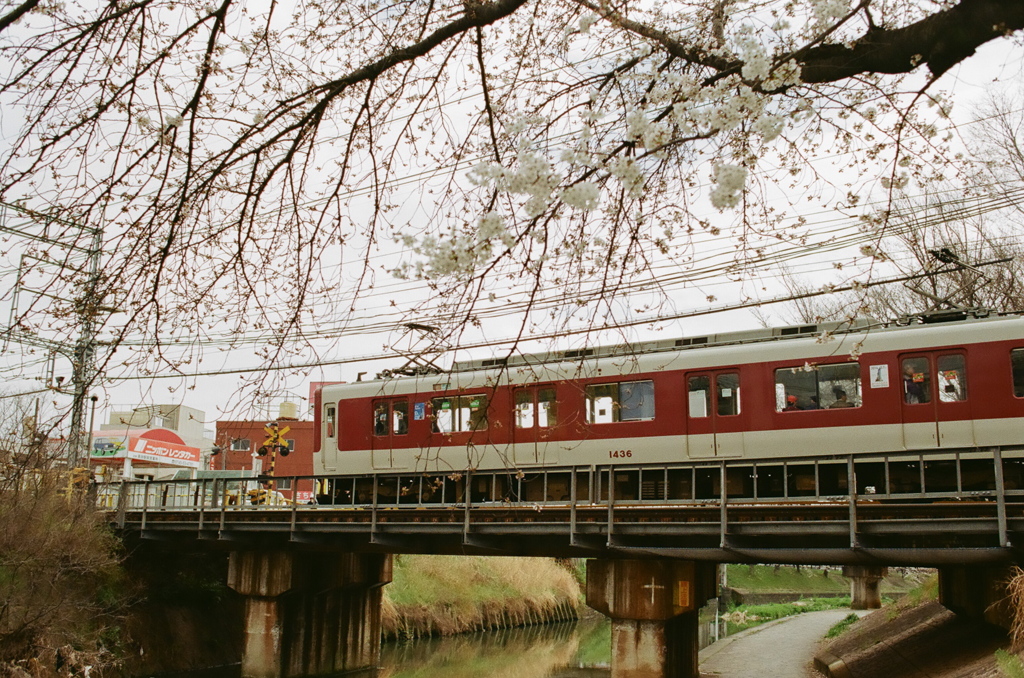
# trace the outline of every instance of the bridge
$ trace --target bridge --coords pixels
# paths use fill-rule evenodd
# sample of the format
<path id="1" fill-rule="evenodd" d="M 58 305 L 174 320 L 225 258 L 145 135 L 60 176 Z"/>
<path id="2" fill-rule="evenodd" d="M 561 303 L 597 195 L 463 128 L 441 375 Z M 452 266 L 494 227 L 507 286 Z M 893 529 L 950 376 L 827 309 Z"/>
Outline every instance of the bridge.
<path id="1" fill-rule="evenodd" d="M 243 674 L 254 678 L 313 676 L 374 665 L 379 647 L 380 588 L 390 580 L 390 554 L 403 553 L 518 555 L 588 558 L 587 603 L 613 619 L 613 677 L 621 678 L 697 677 L 697 609 L 717 594 L 716 564 L 750 562 L 842 565 L 853 582 L 854 605 L 866 608 L 879 605 L 878 584 L 887 565 L 938 566 L 942 602 L 953 611 L 977 619 L 1006 624 L 1003 588 L 1007 567 L 1019 560 L 1018 543 L 1024 543 L 1024 446 L 759 460 L 734 458 L 651 465 L 567 466 L 460 472 L 425 469 L 315 478 L 326 505 L 282 502 L 272 483 L 302 478 L 253 478 L 128 482 L 98 486 L 97 500 L 123 535 L 135 538 L 176 542 L 180 547 L 230 550 L 230 585 L 248 599 Z"/>

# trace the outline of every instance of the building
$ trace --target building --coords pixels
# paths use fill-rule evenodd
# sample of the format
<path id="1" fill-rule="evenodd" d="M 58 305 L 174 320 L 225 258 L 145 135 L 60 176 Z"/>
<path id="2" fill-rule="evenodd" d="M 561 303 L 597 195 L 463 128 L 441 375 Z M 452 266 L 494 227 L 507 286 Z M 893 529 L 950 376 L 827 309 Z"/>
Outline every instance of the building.
<path id="1" fill-rule="evenodd" d="M 181 405 L 171 405 L 165 404 L 145 406 L 113 406 L 107 423 L 100 426 L 101 431 L 115 431 L 129 429 L 166 429 L 175 432 L 182 440 L 183 444 L 209 452 L 214 444 L 212 433 L 206 429 L 205 412 Z"/>
<path id="2" fill-rule="evenodd" d="M 205 429 L 205 412 L 180 405 L 165 404 L 141 406 L 114 406 L 106 423 L 92 432 L 92 443 L 90 451 L 90 466 L 108 480 L 118 477 L 130 478 L 165 479 L 186 476 L 191 477 L 204 466 L 214 447 L 213 434 Z"/>
<path id="3" fill-rule="evenodd" d="M 315 428 L 313 421 L 299 421 L 295 403 L 281 403 L 278 419 L 274 421 L 218 421 L 216 425 L 216 442 L 221 451 L 211 457 L 209 469 L 220 471 L 238 471 L 239 475 L 250 474 L 275 477 L 274 488 L 288 499 L 308 503 L 313 497 L 312 462 Z M 269 445 L 273 423 L 277 424 L 281 444 L 288 446 L 288 455 L 268 453 L 265 448 Z"/>

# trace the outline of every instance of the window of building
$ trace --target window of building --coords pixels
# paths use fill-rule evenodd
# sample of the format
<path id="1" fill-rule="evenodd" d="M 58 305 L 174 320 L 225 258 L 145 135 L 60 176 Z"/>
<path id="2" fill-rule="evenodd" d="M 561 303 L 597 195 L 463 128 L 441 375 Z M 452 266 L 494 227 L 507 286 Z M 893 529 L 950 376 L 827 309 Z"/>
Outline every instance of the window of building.
<path id="1" fill-rule="evenodd" d="M 776 370 L 775 382 L 776 412 L 825 409 L 836 409 L 860 407 L 862 402 L 861 372 L 859 363 L 848 363 L 819 365 L 807 370 L 804 366 Z"/>
<path id="2" fill-rule="evenodd" d="M 292 482 L 290 478 L 282 478 L 276 480 L 276 486 L 278 490 L 291 490 Z"/>
<path id="3" fill-rule="evenodd" d="M 1015 349 L 1011 351 L 1011 367 L 1013 382 L 1013 388 L 1014 396 L 1020 398 L 1024 398 L 1024 348 L 1020 349 Z"/>
<path id="4" fill-rule="evenodd" d="M 231 451 L 248 451 L 251 447 L 251 443 L 250 439 L 245 439 L 240 438 L 231 440 Z"/>
<path id="5" fill-rule="evenodd" d="M 653 420 L 655 415 L 654 386 L 651 380 L 637 381 L 586 386 L 586 401 L 587 423 L 606 423 L 626 421 Z"/>
<path id="6" fill-rule="evenodd" d="M 295 449 L 295 440 L 293 439 L 287 439 L 284 441 L 289 451 L 289 452 L 293 452 Z"/>
<path id="7" fill-rule="evenodd" d="M 535 427 L 543 428 L 556 426 L 557 420 L 557 410 L 555 396 L 555 389 L 551 387 L 542 387 L 538 388 L 525 388 L 515 391 L 515 428 L 531 428 Z"/>
<path id="8" fill-rule="evenodd" d="M 482 394 L 447 397 L 432 399 L 433 420 L 431 429 L 436 433 L 447 433 L 483 430 L 487 429 L 487 416 L 488 396 Z"/>

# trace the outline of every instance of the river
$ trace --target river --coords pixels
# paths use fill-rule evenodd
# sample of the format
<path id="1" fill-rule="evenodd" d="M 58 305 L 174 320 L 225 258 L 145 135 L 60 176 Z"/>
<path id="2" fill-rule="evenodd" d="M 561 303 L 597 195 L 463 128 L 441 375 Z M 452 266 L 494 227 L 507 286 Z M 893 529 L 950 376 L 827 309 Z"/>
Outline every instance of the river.
<path id="1" fill-rule="evenodd" d="M 375 672 L 346 673 L 346 678 L 475 678 L 572 678 L 607 677 L 610 673 L 611 649 L 611 625 L 608 619 L 595 614 L 577 622 L 541 625 L 438 638 L 386 642 L 382 646 L 379 669 Z M 233 666 L 208 671 L 177 674 L 173 678 L 238 678 L 239 666 Z M 717 638 L 714 626 L 713 600 L 711 606 L 703 610 L 702 618 L 707 619 L 701 630 L 701 646 L 709 644 Z"/>

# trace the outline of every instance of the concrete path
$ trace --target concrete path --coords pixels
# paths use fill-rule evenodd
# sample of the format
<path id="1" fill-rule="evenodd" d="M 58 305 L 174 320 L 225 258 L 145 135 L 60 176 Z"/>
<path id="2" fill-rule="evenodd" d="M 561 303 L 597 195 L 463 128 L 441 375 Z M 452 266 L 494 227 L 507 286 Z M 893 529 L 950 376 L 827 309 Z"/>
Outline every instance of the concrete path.
<path id="1" fill-rule="evenodd" d="M 811 668 L 811 662 L 819 642 L 830 627 L 850 614 L 850 609 L 839 609 L 804 613 L 759 626 L 721 640 L 702 650 L 699 656 L 701 676 L 720 678 L 805 678 L 815 674 Z"/>

